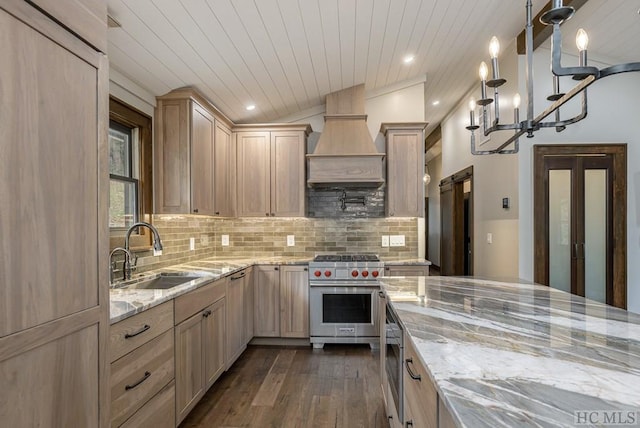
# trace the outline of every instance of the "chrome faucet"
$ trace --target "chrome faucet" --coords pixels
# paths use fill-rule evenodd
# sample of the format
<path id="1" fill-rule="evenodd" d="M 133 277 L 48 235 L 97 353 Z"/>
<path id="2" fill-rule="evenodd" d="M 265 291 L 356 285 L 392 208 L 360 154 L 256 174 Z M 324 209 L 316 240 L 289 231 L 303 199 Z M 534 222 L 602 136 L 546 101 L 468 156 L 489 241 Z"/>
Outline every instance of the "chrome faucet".
<path id="1" fill-rule="evenodd" d="M 153 256 L 161 256 L 163 248 L 158 230 L 151 224 L 144 222 L 138 222 L 130 226 L 125 235 L 125 244 L 124 248 L 125 252 L 125 257 L 123 269 L 124 273 L 124 279 L 126 280 L 131 279 L 131 274 L 135 267 L 137 259 L 132 257 L 130 247 L 130 236 L 134 229 L 145 226 L 150 229 L 153 234 Z M 132 259 L 133 260 L 133 266 L 132 267 Z"/>
<path id="2" fill-rule="evenodd" d="M 123 252 L 124 254 L 125 260 L 131 260 L 132 256 L 129 250 L 122 247 L 116 247 L 111 251 L 109 255 L 110 269 L 110 285 L 114 284 L 114 278 L 116 270 L 116 262 L 112 260 L 113 255 L 118 252 Z M 124 274 L 123 275 L 123 279 L 125 279 Z M 124 273 L 124 267 L 123 270 Z"/>

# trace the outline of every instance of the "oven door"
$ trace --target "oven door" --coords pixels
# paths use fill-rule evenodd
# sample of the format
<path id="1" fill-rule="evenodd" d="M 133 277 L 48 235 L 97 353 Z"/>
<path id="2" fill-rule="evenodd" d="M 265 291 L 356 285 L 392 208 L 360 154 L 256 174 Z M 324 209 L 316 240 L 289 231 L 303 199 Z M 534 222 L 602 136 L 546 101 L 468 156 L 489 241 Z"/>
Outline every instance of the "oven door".
<path id="1" fill-rule="evenodd" d="M 376 285 L 358 286 L 351 286 L 347 283 L 332 283 L 330 287 L 323 282 L 321 286 L 310 283 L 310 336 L 314 337 L 379 337 L 377 294 L 380 287 Z"/>

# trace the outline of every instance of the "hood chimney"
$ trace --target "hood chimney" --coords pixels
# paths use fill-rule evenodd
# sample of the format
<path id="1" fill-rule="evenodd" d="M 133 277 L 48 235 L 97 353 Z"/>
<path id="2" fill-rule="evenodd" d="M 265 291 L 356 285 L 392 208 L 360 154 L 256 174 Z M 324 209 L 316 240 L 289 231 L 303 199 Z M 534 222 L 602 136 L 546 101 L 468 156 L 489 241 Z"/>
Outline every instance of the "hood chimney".
<path id="1" fill-rule="evenodd" d="M 344 187 L 379 187 L 384 183 L 382 162 L 385 155 L 377 151 L 366 124 L 367 116 L 364 112 L 364 85 L 363 84 L 329 94 L 326 98 L 326 105 L 325 126 L 313 154 L 308 154 L 308 177 L 307 184 L 311 187 L 339 186 Z"/>

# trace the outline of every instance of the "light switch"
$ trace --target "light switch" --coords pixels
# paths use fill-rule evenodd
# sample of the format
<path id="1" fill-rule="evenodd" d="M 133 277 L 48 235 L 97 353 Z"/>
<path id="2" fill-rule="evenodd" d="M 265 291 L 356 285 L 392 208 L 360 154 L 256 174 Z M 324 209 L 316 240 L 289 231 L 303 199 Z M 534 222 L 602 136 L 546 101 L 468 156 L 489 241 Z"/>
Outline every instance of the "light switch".
<path id="1" fill-rule="evenodd" d="M 390 246 L 393 247 L 398 247 L 405 246 L 405 235 L 391 235 L 390 238 Z"/>
<path id="2" fill-rule="evenodd" d="M 384 247 L 389 247 L 390 243 L 389 242 L 389 235 L 383 235 L 381 241 L 381 246 Z"/>
<path id="3" fill-rule="evenodd" d="M 287 235 L 287 246 L 295 246 L 295 235 Z"/>
<path id="4" fill-rule="evenodd" d="M 487 233 L 487 242 L 488 244 L 492 244 L 492 233 Z"/>
<path id="5" fill-rule="evenodd" d="M 229 235 L 221 235 L 221 242 L 222 246 L 229 246 Z"/>
<path id="6" fill-rule="evenodd" d="M 190 251 L 194 251 L 195 249 L 195 238 L 193 237 L 191 237 L 189 243 L 189 247 Z"/>

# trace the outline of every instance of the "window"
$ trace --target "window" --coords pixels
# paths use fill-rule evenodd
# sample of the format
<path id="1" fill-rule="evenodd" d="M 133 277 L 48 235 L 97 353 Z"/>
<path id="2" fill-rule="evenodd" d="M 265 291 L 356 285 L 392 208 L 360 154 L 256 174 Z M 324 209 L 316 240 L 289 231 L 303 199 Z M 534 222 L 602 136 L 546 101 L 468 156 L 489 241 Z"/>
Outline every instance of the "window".
<path id="1" fill-rule="evenodd" d="M 109 213 L 109 228 L 114 229 L 126 229 L 139 220 L 140 211 L 138 202 L 139 186 L 139 165 L 137 153 L 139 152 L 137 138 L 137 129 L 125 126 L 111 119 L 109 125 L 109 170 L 110 174 Z"/>
<path id="2" fill-rule="evenodd" d="M 109 172 L 110 176 L 109 195 L 109 224 L 111 239 L 111 248 L 122 245 L 122 239 L 127 229 L 134 223 L 138 221 L 151 221 L 151 214 L 153 209 L 152 192 L 152 167 L 151 118 L 111 96 L 110 100 L 109 143 Z M 142 229 L 139 235 L 132 235 L 131 244 L 132 248 L 144 249 L 151 246 L 151 238 L 147 229 Z"/>

